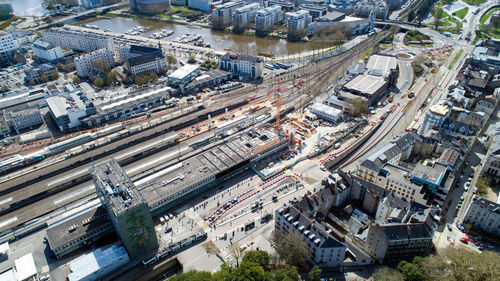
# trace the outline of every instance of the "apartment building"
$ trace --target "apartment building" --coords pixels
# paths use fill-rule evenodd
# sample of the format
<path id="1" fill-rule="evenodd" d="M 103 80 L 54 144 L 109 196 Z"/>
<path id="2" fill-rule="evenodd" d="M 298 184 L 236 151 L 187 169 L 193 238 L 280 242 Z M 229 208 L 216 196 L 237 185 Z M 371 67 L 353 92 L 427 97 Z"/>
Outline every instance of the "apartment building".
<path id="1" fill-rule="evenodd" d="M 262 76 L 264 65 L 263 59 L 258 57 L 243 54 L 227 53 L 220 58 L 220 69 L 232 72 L 235 74 L 244 76 L 248 77 L 252 79 L 260 79 Z"/>
<path id="2" fill-rule="evenodd" d="M 474 195 L 469 205 L 465 216 L 462 222 L 470 224 L 475 228 L 491 233 L 498 235 L 500 235 L 500 204 L 487 200 L 476 195 Z"/>
<path id="3" fill-rule="evenodd" d="M 198 10 L 205 12 L 211 12 L 212 10 L 212 6 L 213 0 L 192 0 L 188 1 L 188 7 L 193 9 Z"/>
<path id="4" fill-rule="evenodd" d="M 259 9 L 260 5 L 257 3 L 252 3 L 247 5 L 246 5 L 236 9 L 234 12 L 233 17 L 233 24 L 234 26 L 243 27 L 248 24 L 252 22 L 254 22 L 256 13 Z"/>
<path id="5" fill-rule="evenodd" d="M 114 52 L 107 48 L 102 48 L 104 49 L 99 49 L 80 56 L 74 59 L 75 66 L 79 77 L 87 77 L 92 69 L 96 67 L 95 63 L 101 62 L 105 63 L 107 67 L 111 68 L 115 66 L 114 57 Z"/>
<path id="6" fill-rule="evenodd" d="M 42 35 L 43 41 L 47 42 L 59 47 L 64 48 L 87 52 L 100 49 L 107 48 L 111 50 L 113 46 L 112 44 L 112 40 L 106 36 L 94 33 L 84 31 L 80 31 L 72 30 L 68 28 L 50 28 L 52 29 L 43 30 Z"/>
<path id="7" fill-rule="evenodd" d="M 232 2 L 227 2 L 222 4 L 216 5 L 215 5 L 213 11 L 212 9 L 212 14 L 213 24 L 219 25 L 222 26 L 227 26 L 232 24 L 232 16 L 238 8 L 245 6 L 245 2 L 241 1 L 230 1 Z"/>
<path id="8" fill-rule="evenodd" d="M 35 56 L 36 57 L 41 60 L 51 62 L 63 57 L 62 51 L 60 47 L 57 47 L 50 43 L 39 40 L 37 40 L 33 45 L 32 49 Z"/>
<path id="9" fill-rule="evenodd" d="M 52 73 L 57 72 L 57 70 L 54 66 L 46 64 L 42 64 L 37 67 L 33 67 L 29 69 L 25 70 L 25 80 L 28 82 L 34 81 L 36 83 L 40 83 L 42 82 L 41 78 L 46 75 L 47 79 L 51 77 Z"/>
<path id="10" fill-rule="evenodd" d="M 281 6 L 277 5 L 273 5 L 273 6 L 265 8 L 258 10 L 255 17 L 256 27 L 256 32 L 265 33 L 269 32 L 270 27 L 280 24 L 283 20 L 283 13 L 281 9 Z"/>
<path id="11" fill-rule="evenodd" d="M 14 51 L 16 51 L 18 47 L 16 44 L 12 35 L 6 32 L 2 31 L 0 31 L 0 60 L 8 60 L 12 59 Z"/>
<path id="12" fill-rule="evenodd" d="M 492 140 L 482 167 L 481 173 L 484 175 L 490 175 L 500 179 L 500 129 L 495 135 L 491 136 Z"/>
<path id="13" fill-rule="evenodd" d="M 7 112 L 5 117 L 6 117 L 8 124 L 12 125 L 18 134 L 22 130 L 27 128 L 31 128 L 34 126 L 39 125 L 44 123 L 43 118 L 37 106 L 34 108 L 29 108 L 22 110 L 17 111 Z"/>
<path id="14" fill-rule="evenodd" d="M 296 12 L 287 12 L 285 15 L 285 24 L 289 29 L 294 30 L 304 29 L 307 28 L 308 24 L 312 22 L 312 17 L 307 10 L 300 10 Z"/>

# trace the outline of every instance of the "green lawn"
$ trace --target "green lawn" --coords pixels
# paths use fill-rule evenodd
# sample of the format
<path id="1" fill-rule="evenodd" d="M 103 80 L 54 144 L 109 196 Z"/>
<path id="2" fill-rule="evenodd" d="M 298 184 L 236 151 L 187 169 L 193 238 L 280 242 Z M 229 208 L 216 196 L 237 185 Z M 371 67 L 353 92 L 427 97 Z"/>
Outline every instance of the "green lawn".
<path id="1" fill-rule="evenodd" d="M 483 24 L 490 18 L 493 13 L 499 10 L 500 10 L 500 8 L 495 8 L 491 10 L 480 19 L 480 23 Z"/>
<path id="2" fill-rule="evenodd" d="M 453 13 L 453 15 L 459 17 L 460 19 L 464 19 L 468 12 L 469 8 L 467 7 L 464 8 L 459 10 Z"/>
<path id="3" fill-rule="evenodd" d="M 489 0 L 464 0 L 462 1 L 470 5 L 479 5 L 488 1 Z"/>
<path id="4" fill-rule="evenodd" d="M 462 54 L 463 52 L 463 50 L 461 49 L 454 58 L 452 62 L 451 63 L 448 68 L 451 69 L 452 69 L 453 66 L 458 60 Z"/>
<path id="5" fill-rule="evenodd" d="M 434 8 L 431 13 L 432 16 L 435 16 L 437 12 L 438 8 Z M 443 10 L 443 18 L 446 18 L 450 16 L 447 12 Z"/>

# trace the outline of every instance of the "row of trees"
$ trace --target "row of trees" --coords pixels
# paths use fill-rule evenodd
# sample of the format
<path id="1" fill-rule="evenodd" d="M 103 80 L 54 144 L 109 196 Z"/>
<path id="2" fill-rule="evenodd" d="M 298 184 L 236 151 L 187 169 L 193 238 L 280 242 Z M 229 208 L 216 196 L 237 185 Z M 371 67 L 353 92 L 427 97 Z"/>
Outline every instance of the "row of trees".
<path id="1" fill-rule="evenodd" d="M 250 250 L 244 254 L 241 264 L 234 268 L 223 264 L 220 271 L 213 273 L 205 271 L 200 271 L 192 270 L 175 276 L 169 279 L 171 281 L 245 281 L 249 280 L 256 281 L 297 281 L 301 280 L 297 268 L 293 266 L 282 269 L 273 270 L 270 265 L 271 257 L 267 252 L 259 250 Z M 311 281 L 320 281 L 321 271 L 318 267 L 313 267 L 309 273 L 308 276 Z"/>
<path id="2" fill-rule="evenodd" d="M 412 262 L 401 261 L 395 269 L 384 267 L 379 269 L 374 273 L 373 277 L 375 281 L 418 281 L 451 280 L 477 281 L 486 280 L 499 280 L 500 272 L 498 265 L 500 262 L 500 255 L 497 253 L 486 251 L 482 253 L 478 253 L 468 249 L 459 249 L 450 247 L 443 250 L 437 255 L 423 258 L 421 257 L 415 257 Z"/>
<path id="3" fill-rule="evenodd" d="M 49 77 L 45 75 L 43 75 L 40 77 L 40 81 L 43 83 L 47 83 L 49 80 L 52 81 L 59 79 L 60 76 L 58 72 L 53 72 Z M 35 85 L 35 81 L 34 82 L 33 80 L 28 83 L 32 86 Z"/>

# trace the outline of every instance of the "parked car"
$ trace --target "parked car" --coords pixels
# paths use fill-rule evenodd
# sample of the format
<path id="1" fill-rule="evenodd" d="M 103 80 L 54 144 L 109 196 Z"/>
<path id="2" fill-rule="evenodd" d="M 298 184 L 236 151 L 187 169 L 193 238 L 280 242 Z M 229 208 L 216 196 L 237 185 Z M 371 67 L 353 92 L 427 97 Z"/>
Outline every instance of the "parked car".
<path id="1" fill-rule="evenodd" d="M 450 225 L 448 222 L 447 227 L 449 231 L 453 231 L 451 224 Z"/>

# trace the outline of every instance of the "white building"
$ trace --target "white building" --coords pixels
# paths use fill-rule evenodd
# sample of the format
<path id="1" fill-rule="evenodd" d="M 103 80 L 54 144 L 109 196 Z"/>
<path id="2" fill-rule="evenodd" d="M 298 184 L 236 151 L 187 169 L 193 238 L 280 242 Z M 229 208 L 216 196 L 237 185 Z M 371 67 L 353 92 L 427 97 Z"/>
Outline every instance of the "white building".
<path id="1" fill-rule="evenodd" d="M 235 10 L 241 7 L 245 4 L 243 1 L 230 1 L 232 2 L 227 2 L 223 4 L 216 5 L 212 11 L 212 17 L 214 17 L 218 18 L 222 21 L 230 21 L 232 18 L 233 13 L 234 14 Z"/>
<path id="2" fill-rule="evenodd" d="M 500 178 L 500 130 L 495 135 L 491 136 L 492 140 L 485 159 L 482 168 L 481 173 L 487 175 L 491 175 Z"/>
<path id="3" fill-rule="evenodd" d="M 310 112 L 314 114 L 319 118 L 323 119 L 329 122 L 337 123 L 342 117 L 342 111 L 336 108 L 320 103 L 317 102 L 312 105 L 310 109 Z"/>
<path id="4" fill-rule="evenodd" d="M 188 7 L 193 9 L 198 10 L 205 12 L 211 12 L 213 0 L 192 0 L 188 1 Z"/>
<path id="5" fill-rule="evenodd" d="M 89 52 L 95 50 L 106 48 L 113 49 L 112 40 L 106 36 L 95 33 L 84 31 L 75 31 L 70 29 L 60 28 L 53 28 L 46 30 L 42 31 L 43 40 L 52 44 L 59 47 L 64 48 L 72 49 L 80 51 Z"/>
<path id="6" fill-rule="evenodd" d="M 247 5 L 246 5 L 236 9 L 234 12 L 233 17 L 233 24 L 236 26 L 243 26 L 254 21 L 255 20 L 255 16 L 260 7 L 258 3 L 252 3 Z"/>
<path id="7" fill-rule="evenodd" d="M 465 223 L 471 224 L 474 227 L 500 236 L 500 205 L 498 204 L 482 198 L 476 195 L 474 195 L 467 210 L 466 214 L 463 221 Z"/>
<path id="8" fill-rule="evenodd" d="M 136 45 L 131 45 L 128 55 L 127 61 L 125 65 L 125 69 L 134 76 L 136 76 L 146 72 L 154 72 L 159 73 L 167 71 L 167 62 L 165 57 L 162 51 L 161 45 L 157 48 L 148 47 Z"/>
<path id="9" fill-rule="evenodd" d="M 294 30 L 304 29 L 307 28 L 308 24 L 312 22 L 312 16 L 310 16 L 309 11 L 305 10 L 300 10 L 296 12 L 287 12 L 285 15 L 285 24 L 289 29 Z"/>
<path id="10" fill-rule="evenodd" d="M 42 124 L 44 121 L 37 107 L 24 110 L 16 111 L 6 113 L 6 118 L 8 118 L 7 122 L 12 124 L 18 134 L 22 130 L 26 128 L 30 128 L 37 125 Z"/>
<path id="11" fill-rule="evenodd" d="M 16 44 L 19 47 L 29 43 L 35 42 L 37 39 L 37 35 L 31 31 L 27 30 L 11 30 L 10 33 L 13 37 Z"/>
<path id="12" fill-rule="evenodd" d="M 47 104 L 53 118 L 61 131 L 73 128 L 82 125 L 81 118 L 96 113 L 96 109 L 90 101 L 80 92 L 75 92 L 62 96 L 53 96 L 46 98 Z"/>
<path id="13" fill-rule="evenodd" d="M 12 35 L 3 31 L 0 31 L 0 60 L 7 60 L 11 58 L 12 58 L 13 53 L 18 47 L 16 44 Z"/>
<path id="14" fill-rule="evenodd" d="M 87 9 L 91 9 L 99 7 L 103 5 L 103 0 L 80 0 L 80 5 Z"/>
<path id="15" fill-rule="evenodd" d="M 81 256 L 69 263 L 69 267 L 71 271 L 67 279 L 70 281 L 88 281 L 101 279 L 108 274 L 128 263 L 130 259 L 125 247 L 116 245 L 113 246 L 104 250 L 100 248 L 87 254 Z"/>
<path id="16" fill-rule="evenodd" d="M 448 101 L 444 100 L 440 100 L 436 104 L 431 106 L 425 115 L 424 120 L 420 129 L 420 134 L 425 134 L 429 130 L 435 128 L 439 129 L 441 127 L 451 111 L 451 106 Z"/>
<path id="17" fill-rule="evenodd" d="M 176 70 L 168 76 L 168 83 L 170 86 L 183 88 L 185 85 L 192 81 L 198 76 L 200 75 L 200 69 L 199 65 L 194 65 L 188 64 Z"/>
<path id="18" fill-rule="evenodd" d="M 63 57 L 63 55 L 62 51 L 60 47 L 56 47 L 52 44 L 39 40 L 37 40 L 34 44 L 32 48 L 33 51 L 35 56 L 36 57 L 42 60 L 51 62 Z"/>
<path id="19" fill-rule="evenodd" d="M 255 17 L 256 26 L 256 30 L 259 31 L 263 32 L 267 32 L 270 27 L 274 25 L 278 25 L 283 19 L 283 13 L 281 9 L 281 6 L 277 5 L 273 5 L 273 6 L 258 10 Z"/>
<path id="20" fill-rule="evenodd" d="M 264 65 L 263 59 L 258 57 L 242 54 L 226 53 L 220 60 L 220 69 L 233 72 L 233 73 L 249 77 L 253 79 L 258 79 L 262 77 Z"/>
<path id="21" fill-rule="evenodd" d="M 76 69 L 80 77 L 84 77 L 88 76 L 90 71 L 94 68 L 94 63 L 98 61 L 102 61 L 106 63 L 108 67 L 112 68 L 115 65 L 114 60 L 114 53 L 110 50 L 106 48 L 89 52 L 91 53 L 84 54 L 74 59 Z"/>

